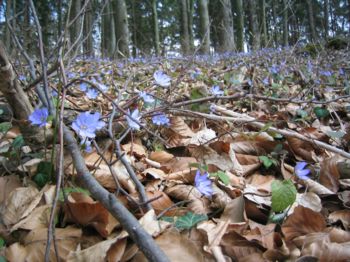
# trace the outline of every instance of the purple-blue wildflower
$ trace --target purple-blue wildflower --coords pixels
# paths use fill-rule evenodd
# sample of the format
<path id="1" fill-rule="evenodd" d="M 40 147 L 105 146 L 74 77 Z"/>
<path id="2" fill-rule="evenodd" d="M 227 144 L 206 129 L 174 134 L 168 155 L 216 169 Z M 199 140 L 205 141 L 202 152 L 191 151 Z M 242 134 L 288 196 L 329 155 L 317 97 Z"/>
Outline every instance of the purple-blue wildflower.
<path id="1" fill-rule="evenodd" d="M 140 125 L 134 121 L 135 120 L 138 122 L 140 121 L 141 117 L 141 116 L 138 109 L 136 109 L 130 114 L 130 110 L 128 110 L 128 115 L 126 117 L 127 122 L 129 126 L 132 130 L 138 130 L 140 129 Z M 130 119 L 129 114 L 131 117 Z M 131 119 L 135 119 L 133 120 Z"/>
<path id="2" fill-rule="evenodd" d="M 30 120 L 32 125 L 37 125 L 40 127 L 44 127 L 47 123 L 47 119 L 49 115 L 48 110 L 47 108 L 42 108 L 40 109 L 35 109 L 31 115 L 29 116 L 29 120 Z"/>
<path id="3" fill-rule="evenodd" d="M 328 77 L 329 77 L 333 74 L 328 70 L 320 70 L 320 75 Z"/>
<path id="4" fill-rule="evenodd" d="M 84 139 L 87 138 L 95 138 L 96 134 L 94 133 L 98 130 L 102 129 L 105 125 L 104 121 L 99 121 L 100 115 L 101 114 L 97 112 L 95 113 L 86 112 L 84 112 L 79 114 L 75 121 L 72 123 L 72 127 L 78 135 Z"/>
<path id="5" fill-rule="evenodd" d="M 269 72 L 273 74 L 278 74 L 280 70 L 279 66 L 275 64 L 274 64 L 269 68 Z"/>
<path id="6" fill-rule="evenodd" d="M 216 96 L 220 96 L 224 94 L 224 91 L 220 89 L 220 87 L 216 85 L 214 85 L 211 89 L 211 93 Z"/>
<path id="7" fill-rule="evenodd" d="M 88 139 L 82 139 L 80 143 L 80 144 L 85 152 L 87 153 L 91 153 L 92 151 L 91 141 Z"/>
<path id="8" fill-rule="evenodd" d="M 88 87 L 87 83 L 83 82 L 81 82 L 79 86 L 79 87 L 82 92 L 86 92 L 86 91 Z"/>
<path id="9" fill-rule="evenodd" d="M 139 94 L 139 96 L 143 99 L 145 103 L 153 103 L 155 100 L 153 97 L 144 91 L 140 91 Z"/>
<path id="10" fill-rule="evenodd" d="M 25 81 L 26 79 L 27 78 L 23 75 L 19 75 L 18 79 L 21 81 Z"/>
<path id="11" fill-rule="evenodd" d="M 98 95 L 98 93 L 95 89 L 91 88 L 92 89 L 88 89 L 86 93 L 86 96 L 90 99 L 96 99 L 96 98 Z"/>
<path id="12" fill-rule="evenodd" d="M 169 118 L 163 113 L 159 114 L 158 114 L 152 117 L 152 120 L 153 124 L 161 126 L 161 125 L 165 125 L 168 126 L 170 122 Z"/>
<path id="13" fill-rule="evenodd" d="M 307 165 L 307 163 L 303 161 L 304 162 L 297 162 L 297 163 L 294 169 L 294 172 L 297 177 L 303 180 L 305 180 L 309 178 L 308 176 L 310 172 L 310 169 L 305 168 Z"/>
<path id="14" fill-rule="evenodd" d="M 171 78 L 166 74 L 163 71 L 159 70 L 155 72 L 154 72 L 153 76 L 155 80 L 156 84 L 162 87 L 169 87 L 171 83 Z"/>
<path id="15" fill-rule="evenodd" d="M 68 72 L 67 74 L 67 78 L 71 79 L 72 78 L 76 77 L 76 74 L 73 72 Z"/>
<path id="16" fill-rule="evenodd" d="M 208 177 L 208 173 L 206 171 L 202 176 L 200 170 L 197 170 L 195 178 L 195 186 L 199 192 L 206 196 L 210 197 L 213 193 L 212 182 Z"/>
<path id="17" fill-rule="evenodd" d="M 265 85 L 269 85 L 269 81 L 268 77 L 265 77 L 263 80 L 263 84 Z"/>

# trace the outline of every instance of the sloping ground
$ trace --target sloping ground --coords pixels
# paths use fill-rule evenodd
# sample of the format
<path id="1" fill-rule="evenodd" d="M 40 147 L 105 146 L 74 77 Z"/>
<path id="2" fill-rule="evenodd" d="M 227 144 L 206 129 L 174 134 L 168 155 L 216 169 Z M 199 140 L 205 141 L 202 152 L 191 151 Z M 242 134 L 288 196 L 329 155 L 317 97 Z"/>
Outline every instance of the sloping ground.
<path id="1" fill-rule="evenodd" d="M 172 261 L 250 261 L 296 260 L 317 258 L 321 261 L 347 261 L 350 257 L 350 203 L 350 127 L 349 123 L 350 101 L 350 76 L 349 51 L 331 51 L 316 53 L 314 57 L 297 50 L 266 50 L 253 54 L 225 54 L 218 56 L 163 59 L 131 60 L 121 63 L 109 61 L 77 61 L 67 75 L 70 82 L 65 99 L 65 123 L 77 133 L 87 165 L 98 181 L 117 196 L 156 240 Z M 44 257 L 49 217 L 54 195 L 54 187 L 49 176 L 51 169 L 56 167 L 58 160 L 50 164 L 52 146 L 48 140 L 46 146 L 29 143 L 26 134 L 21 134 L 14 123 L 2 122 L 0 150 L 2 162 L 0 188 L 2 254 L 8 261 L 41 261 Z M 68 153 L 65 159 L 64 193 L 60 194 L 55 221 L 56 255 L 52 244 L 50 260 L 58 258 L 69 261 L 145 261 L 144 257 L 115 220 L 102 205 L 76 184 L 76 174 Z M 146 213 L 140 208 L 137 190 L 126 169 L 116 156 L 114 143 L 109 137 L 108 128 L 116 140 L 122 137 L 129 126 L 129 132 L 121 141 L 123 154 L 144 186 L 149 200 L 154 210 Z M 91 114 L 83 112 L 100 112 L 92 128 L 96 135 L 97 145 L 82 136 L 82 123 L 76 120 L 82 112 L 90 119 Z M 49 85 L 60 95 L 62 86 L 53 75 Z M 126 117 L 120 110 L 128 112 L 131 116 Z M 50 119 L 45 127 L 50 129 Z"/>

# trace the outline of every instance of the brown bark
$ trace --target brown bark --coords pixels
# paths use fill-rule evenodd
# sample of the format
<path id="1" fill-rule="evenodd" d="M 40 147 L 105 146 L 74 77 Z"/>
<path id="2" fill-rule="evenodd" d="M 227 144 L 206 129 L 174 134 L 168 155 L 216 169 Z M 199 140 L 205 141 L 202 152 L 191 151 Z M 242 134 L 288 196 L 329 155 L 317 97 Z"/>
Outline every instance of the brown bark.
<path id="1" fill-rule="evenodd" d="M 9 61 L 2 42 L 0 40 L 0 91 L 3 95 L 11 107 L 15 118 L 20 120 L 24 120 L 28 119 L 28 118 L 31 113 L 33 109 L 29 101 L 27 96 L 22 89 L 19 84 L 16 78 L 12 65 Z"/>

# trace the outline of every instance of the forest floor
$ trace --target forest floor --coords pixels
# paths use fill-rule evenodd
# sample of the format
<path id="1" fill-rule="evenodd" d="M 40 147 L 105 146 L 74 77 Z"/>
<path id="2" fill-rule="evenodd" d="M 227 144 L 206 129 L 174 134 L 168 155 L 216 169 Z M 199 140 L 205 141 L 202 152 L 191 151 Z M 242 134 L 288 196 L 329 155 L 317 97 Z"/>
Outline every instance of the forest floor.
<path id="1" fill-rule="evenodd" d="M 74 126 L 77 116 L 84 112 L 99 112 L 104 125 L 96 134 L 96 143 L 85 140 L 81 142 L 86 165 L 101 185 L 114 194 L 139 220 L 172 261 L 304 261 L 313 257 L 323 261 L 347 261 L 350 257 L 350 55 L 348 50 L 326 50 L 309 54 L 299 50 L 274 50 L 266 49 L 253 54 L 225 54 L 218 56 L 197 56 L 186 58 L 131 60 L 119 63 L 105 60 L 77 60 L 67 74 L 70 84 L 65 97 L 64 122 L 78 132 Z M 43 261 L 50 213 L 56 188 L 50 174 L 57 169 L 58 160 L 50 161 L 53 147 L 49 140 L 42 146 L 30 144 L 15 122 L 3 121 L 0 125 L 1 176 L 0 181 L 0 261 Z M 63 185 L 56 210 L 55 224 L 56 254 L 52 245 L 50 261 L 55 261 L 56 256 L 65 261 L 147 261 L 114 217 L 78 183 L 71 157 L 65 152 Z M 149 211 L 141 207 L 137 186 L 132 181 L 127 170 L 115 154 L 115 144 L 109 136 L 108 129 L 121 144 L 122 153 L 142 183 L 153 209 Z M 49 80 L 50 86 L 56 91 L 55 102 L 62 100 L 61 85 L 53 74 Z M 136 122 L 115 110 L 114 103 L 132 115 Z M 53 129 L 49 121 L 44 127 L 46 136 Z M 23 84 L 27 84 L 25 73 L 18 70 Z M 35 95 L 31 95 L 34 104 Z"/>

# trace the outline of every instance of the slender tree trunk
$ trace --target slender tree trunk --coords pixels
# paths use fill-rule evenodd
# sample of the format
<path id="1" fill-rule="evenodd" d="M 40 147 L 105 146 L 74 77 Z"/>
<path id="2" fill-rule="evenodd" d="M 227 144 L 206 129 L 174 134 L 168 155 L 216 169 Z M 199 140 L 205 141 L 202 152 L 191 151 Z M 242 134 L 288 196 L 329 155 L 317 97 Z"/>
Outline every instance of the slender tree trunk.
<path id="1" fill-rule="evenodd" d="M 277 5 L 276 0 L 272 0 L 272 12 L 273 28 L 273 32 L 274 46 L 277 47 L 279 45 L 278 40 L 277 23 Z"/>
<path id="2" fill-rule="evenodd" d="M 8 52 L 10 52 L 11 42 L 11 36 L 10 31 L 7 25 L 6 24 L 5 31 L 5 47 Z M 6 14 L 5 12 L 6 21 L 9 21 L 11 17 L 11 14 L 12 0 L 7 0 L 6 3 Z"/>
<path id="3" fill-rule="evenodd" d="M 258 50 L 260 47 L 260 33 L 258 27 L 258 23 L 256 11 L 256 2 L 253 0 L 247 0 L 248 6 L 248 15 L 249 25 L 250 43 L 253 50 Z"/>
<path id="4" fill-rule="evenodd" d="M 181 0 L 181 41 L 182 51 L 183 55 L 188 55 L 190 52 L 190 41 L 188 21 L 188 17 L 187 0 Z"/>
<path id="5" fill-rule="evenodd" d="M 324 0 L 324 36 L 326 40 L 329 36 L 329 0 Z"/>
<path id="6" fill-rule="evenodd" d="M 82 18 L 80 15 L 75 21 L 70 28 L 70 45 L 72 45 L 77 42 L 80 32 L 82 24 Z M 77 15 L 80 12 L 81 8 L 81 1 L 79 0 L 73 0 L 75 1 L 71 1 L 71 7 L 69 19 L 70 19 L 71 22 Z M 78 53 L 81 49 L 81 47 L 79 43 L 78 44 L 75 48 L 75 50 L 78 50 Z"/>
<path id="7" fill-rule="evenodd" d="M 193 30 L 193 23 L 194 5 L 194 0 L 187 0 L 187 7 L 188 13 L 187 11 L 188 21 L 188 26 L 189 38 L 190 48 L 190 52 L 193 52 L 194 47 Z"/>
<path id="8" fill-rule="evenodd" d="M 283 0 L 283 46 L 287 47 L 289 43 L 288 38 L 289 34 L 288 25 L 288 0 Z"/>
<path id="9" fill-rule="evenodd" d="M 309 23 L 310 37 L 310 41 L 312 42 L 317 41 L 317 37 L 315 28 L 314 17 L 313 9 L 312 0 L 306 0 L 307 4 L 308 16 Z"/>
<path id="10" fill-rule="evenodd" d="M 209 54 L 210 52 L 210 25 L 208 7 L 208 0 L 199 0 L 198 9 L 199 7 L 200 25 L 200 35 L 202 43 L 201 50 L 200 50 L 202 54 Z"/>
<path id="11" fill-rule="evenodd" d="M 63 13 L 62 8 L 62 0 L 57 0 L 56 2 L 57 6 L 56 10 L 57 14 L 57 31 L 58 29 L 56 41 L 58 41 L 58 39 L 62 31 L 62 11 Z"/>
<path id="12" fill-rule="evenodd" d="M 244 17 L 243 4 L 242 0 L 236 0 L 234 1 L 234 5 L 236 12 L 236 24 L 235 22 L 236 28 L 236 44 L 238 51 L 244 51 Z"/>
<path id="13" fill-rule="evenodd" d="M 262 47 L 266 47 L 268 41 L 267 38 L 268 38 L 267 33 L 266 16 L 266 1 L 264 0 L 260 0 L 260 24 L 261 29 L 260 31 L 262 32 L 261 39 L 261 43 Z"/>
<path id="14" fill-rule="evenodd" d="M 233 21 L 231 2 L 230 0 L 220 0 L 220 8 L 221 20 L 219 26 L 219 51 L 224 52 L 229 51 L 233 51 L 235 48 L 234 38 Z"/>
<path id="15" fill-rule="evenodd" d="M 126 5 L 125 0 L 115 0 L 114 3 L 115 20 L 116 42 L 118 53 L 117 52 L 117 57 L 129 57 L 130 53 L 129 48 L 129 30 L 128 26 L 127 9 Z"/>
<path id="16" fill-rule="evenodd" d="M 84 19 L 84 38 L 87 37 L 87 38 L 83 44 L 84 52 L 84 54 L 90 57 L 93 57 L 94 55 L 93 40 L 92 30 L 93 32 L 93 14 L 92 1 L 90 1 L 86 9 Z"/>
<path id="17" fill-rule="evenodd" d="M 103 57 L 106 57 L 113 58 L 114 53 L 116 49 L 116 42 L 114 17 L 113 13 L 112 4 L 110 1 L 106 6 L 103 12 L 102 19 L 102 32 L 101 37 L 102 41 L 101 46 L 102 44 L 102 53 Z"/>
<path id="18" fill-rule="evenodd" d="M 348 7 L 348 29 L 349 31 L 348 32 L 350 36 L 350 0 L 347 1 Z"/>
<path id="19" fill-rule="evenodd" d="M 158 17 L 157 6 L 157 2 L 156 0 L 152 0 L 152 8 L 153 18 L 154 36 L 154 45 L 156 56 L 159 56 L 160 54 L 160 41 L 159 32 Z"/>

